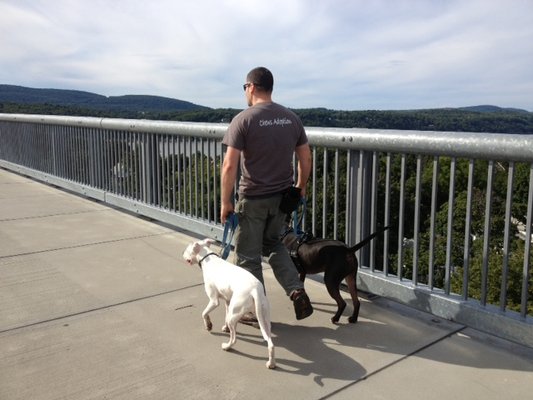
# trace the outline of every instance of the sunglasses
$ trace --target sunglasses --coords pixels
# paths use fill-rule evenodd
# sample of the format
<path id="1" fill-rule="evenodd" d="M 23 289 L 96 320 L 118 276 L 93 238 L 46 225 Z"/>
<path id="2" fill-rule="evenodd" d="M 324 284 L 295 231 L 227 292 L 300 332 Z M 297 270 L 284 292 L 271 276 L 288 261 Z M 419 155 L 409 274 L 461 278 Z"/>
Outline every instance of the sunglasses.
<path id="1" fill-rule="evenodd" d="M 247 84 L 243 84 L 243 89 L 245 92 L 247 88 L 253 84 L 254 83 L 245 83 Z"/>

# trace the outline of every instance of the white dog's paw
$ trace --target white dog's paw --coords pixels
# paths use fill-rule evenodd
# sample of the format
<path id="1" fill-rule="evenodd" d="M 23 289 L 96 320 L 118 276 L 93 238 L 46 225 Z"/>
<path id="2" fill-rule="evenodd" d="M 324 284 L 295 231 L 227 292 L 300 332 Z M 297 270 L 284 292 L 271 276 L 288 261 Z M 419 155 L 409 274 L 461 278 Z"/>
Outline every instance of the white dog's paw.
<path id="1" fill-rule="evenodd" d="M 205 319 L 207 320 L 204 320 L 204 324 L 205 328 L 207 331 L 211 331 L 213 326 L 211 321 L 209 319 Z"/>
<path id="2" fill-rule="evenodd" d="M 227 325 L 223 325 L 221 329 L 221 331 L 225 333 L 229 333 L 230 331 L 228 326 Z"/>
<path id="3" fill-rule="evenodd" d="M 222 345 L 221 346 L 224 351 L 227 351 L 231 349 L 232 345 L 229 343 L 222 343 Z"/>
<path id="4" fill-rule="evenodd" d="M 274 369 L 276 368 L 276 364 L 275 361 L 269 361 L 271 360 L 267 361 L 266 365 L 268 369 Z"/>

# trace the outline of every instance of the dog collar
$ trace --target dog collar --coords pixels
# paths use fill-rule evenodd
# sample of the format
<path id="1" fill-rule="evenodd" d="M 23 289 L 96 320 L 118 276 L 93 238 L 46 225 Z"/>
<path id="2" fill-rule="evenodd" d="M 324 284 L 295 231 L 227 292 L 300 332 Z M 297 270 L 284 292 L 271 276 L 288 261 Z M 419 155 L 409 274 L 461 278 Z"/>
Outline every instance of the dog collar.
<path id="1" fill-rule="evenodd" d="M 198 263 L 201 269 L 201 263 L 208 257 L 212 255 L 214 255 L 219 256 L 216 253 L 212 252 L 209 253 L 200 259 Z"/>

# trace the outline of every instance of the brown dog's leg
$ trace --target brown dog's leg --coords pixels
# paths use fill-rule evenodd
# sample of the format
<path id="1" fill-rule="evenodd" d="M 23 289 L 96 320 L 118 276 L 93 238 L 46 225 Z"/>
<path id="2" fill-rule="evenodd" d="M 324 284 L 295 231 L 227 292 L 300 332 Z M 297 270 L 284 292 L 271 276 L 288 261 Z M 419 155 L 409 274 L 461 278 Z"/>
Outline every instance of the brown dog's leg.
<path id="1" fill-rule="evenodd" d="M 350 323 L 356 323 L 358 319 L 359 312 L 360 306 L 360 300 L 358 299 L 358 295 L 356 283 L 356 273 L 350 274 L 346 276 L 345 280 L 349 290 L 353 303 L 354 310 L 352 316 L 348 318 Z"/>
<path id="2" fill-rule="evenodd" d="M 342 280 L 342 277 L 340 280 L 334 276 L 332 277 L 327 270 L 324 276 L 324 281 L 328 292 L 332 298 L 336 301 L 338 308 L 337 312 L 331 319 L 332 323 L 337 323 L 339 320 L 346 306 L 346 303 L 341 296 L 339 287 Z"/>

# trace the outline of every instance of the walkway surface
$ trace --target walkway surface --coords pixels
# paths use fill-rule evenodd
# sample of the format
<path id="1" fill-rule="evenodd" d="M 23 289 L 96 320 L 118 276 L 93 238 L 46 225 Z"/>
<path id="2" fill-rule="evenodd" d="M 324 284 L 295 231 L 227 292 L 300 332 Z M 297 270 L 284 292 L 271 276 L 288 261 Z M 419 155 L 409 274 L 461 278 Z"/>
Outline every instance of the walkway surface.
<path id="1" fill-rule="evenodd" d="M 335 308 L 323 285 L 308 279 L 306 285 L 316 312 L 306 320 L 296 321 L 290 302 L 274 279 L 270 270 L 265 270 L 266 285 L 272 309 L 272 326 L 278 368 L 272 371 L 265 367 L 267 350 L 258 329 L 240 324 L 235 350 L 225 352 L 220 348 L 227 335 L 215 329 L 212 334 L 204 330 L 200 314 L 207 302 L 200 269 L 188 267 L 180 258 L 184 247 L 194 239 L 190 234 L 139 218 L 0 169 L 0 400 L 25 399 L 291 399 L 462 399 L 530 399 L 533 392 L 533 349 L 525 348 L 377 297 L 364 296 L 358 324 L 347 324 L 346 314 L 338 326 L 328 322 Z M 222 326 L 223 312 L 222 306 L 213 313 L 214 326 Z"/>

